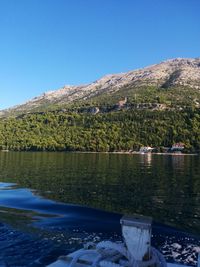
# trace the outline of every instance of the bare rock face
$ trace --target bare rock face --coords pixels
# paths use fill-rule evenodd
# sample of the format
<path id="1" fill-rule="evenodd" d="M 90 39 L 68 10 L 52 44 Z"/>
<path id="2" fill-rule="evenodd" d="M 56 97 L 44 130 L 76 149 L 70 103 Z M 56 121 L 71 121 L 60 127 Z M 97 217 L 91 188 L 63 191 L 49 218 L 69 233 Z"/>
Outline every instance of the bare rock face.
<path id="1" fill-rule="evenodd" d="M 65 86 L 62 88 L 55 91 L 49 91 L 38 97 L 36 97 L 27 102 L 23 104 L 1 112 L 2 113 L 13 111 L 30 111 L 43 105 L 53 103 L 61 104 L 66 103 L 70 103 L 79 100 L 86 100 L 91 98 L 97 95 L 100 95 L 105 93 L 112 94 L 121 89 L 127 86 L 137 87 L 153 85 L 162 88 L 167 88 L 175 86 L 185 86 L 200 90 L 200 58 L 189 59 L 179 58 L 163 61 L 159 64 L 153 65 L 145 68 L 132 71 L 125 73 L 107 75 L 96 81 L 90 84 L 77 86 Z"/>

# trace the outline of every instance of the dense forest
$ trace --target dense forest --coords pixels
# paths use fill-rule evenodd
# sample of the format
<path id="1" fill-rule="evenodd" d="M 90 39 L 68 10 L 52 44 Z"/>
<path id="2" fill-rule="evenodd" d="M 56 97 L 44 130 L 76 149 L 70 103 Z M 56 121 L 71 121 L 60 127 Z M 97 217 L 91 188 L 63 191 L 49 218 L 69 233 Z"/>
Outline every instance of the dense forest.
<path id="1" fill-rule="evenodd" d="M 190 108 L 181 110 L 125 110 L 94 114 L 61 111 L 53 111 L 23 115 L 11 118 L 5 118 L 0 120 L 0 149 L 4 150 L 6 149 L 18 151 L 100 151 L 121 151 L 138 150 L 141 146 L 145 146 L 149 145 L 157 148 L 161 152 L 163 147 L 169 147 L 176 142 L 184 142 L 186 152 L 200 151 L 200 109 Z"/>

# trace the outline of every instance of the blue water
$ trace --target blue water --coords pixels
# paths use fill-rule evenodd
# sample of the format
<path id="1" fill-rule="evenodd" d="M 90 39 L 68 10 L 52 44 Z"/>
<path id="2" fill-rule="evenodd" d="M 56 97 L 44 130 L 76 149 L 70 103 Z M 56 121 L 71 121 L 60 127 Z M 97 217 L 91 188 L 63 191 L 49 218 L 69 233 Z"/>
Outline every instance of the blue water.
<path id="1" fill-rule="evenodd" d="M 28 189 L 20 188 L 15 184 L 7 183 L 0 183 L 0 210 L 2 223 L 0 225 L 0 259 L 10 266 L 42 266 L 55 260 L 58 256 L 69 252 L 79 247 L 85 242 L 99 240 L 103 238 L 119 238 L 119 223 L 120 215 L 80 206 L 61 203 L 42 198 L 34 191 Z"/>
<path id="2" fill-rule="evenodd" d="M 5 222 L 0 223 L 0 263 L 3 262 L 10 266 L 44 266 L 54 261 L 59 256 L 70 252 L 81 247 L 84 243 L 92 241 L 94 242 L 107 239 L 114 240 L 122 240 L 119 221 L 122 215 L 93 209 L 78 205 L 71 205 L 57 202 L 42 198 L 35 192 L 28 189 L 20 188 L 14 184 L 0 183 L 0 192 L 1 220 Z M 165 254 L 168 260 L 194 264 L 196 263 L 196 251 L 198 246 L 200 246 L 200 240 L 196 237 L 173 228 L 160 224 L 153 224 L 153 244 Z M 184 249 L 184 255 L 180 255 Z"/>
<path id="3" fill-rule="evenodd" d="M 94 155 L 85 155 L 65 154 L 9 153 L 0 155 L 0 266 L 37 266 L 44 266 L 56 260 L 58 256 L 66 254 L 79 248 L 88 241 L 113 240 L 121 240 L 120 217 L 127 211 L 131 213 L 137 212 L 136 207 L 139 202 L 141 214 L 148 215 L 152 211 L 154 219 L 152 242 L 165 256 L 168 261 L 173 261 L 196 265 L 197 253 L 200 246 L 200 239 L 198 233 L 199 212 L 198 201 L 198 167 L 199 159 L 192 159 L 186 158 L 184 162 L 176 160 L 175 168 L 171 170 L 171 158 L 155 158 L 152 162 L 144 160 L 141 164 L 141 158 L 132 158 L 125 156 L 102 156 L 94 159 Z M 154 187 L 159 193 L 155 195 L 154 189 L 149 186 L 150 179 L 154 179 L 155 175 L 153 166 L 157 166 L 160 179 Z M 174 186 L 172 190 L 172 195 L 167 203 L 161 201 L 165 195 L 165 189 L 168 183 L 172 184 L 172 180 Z M 154 202 L 150 201 L 152 208 L 147 203 L 152 195 Z M 190 205 L 184 205 L 184 198 L 188 199 Z M 168 203 L 175 203 L 172 211 Z M 131 198 L 131 193 L 134 188 L 134 198 Z M 190 174 L 190 180 L 183 174 Z M 160 220 L 165 214 L 164 223 Z M 180 194 L 175 194 L 176 190 L 180 190 Z M 187 186 L 195 183 L 195 187 Z M 177 213 L 176 219 L 172 216 Z M 137 179 L 133 177 L 137 173 Z M 191 192 L 192 188 L 197 192 Z"/>

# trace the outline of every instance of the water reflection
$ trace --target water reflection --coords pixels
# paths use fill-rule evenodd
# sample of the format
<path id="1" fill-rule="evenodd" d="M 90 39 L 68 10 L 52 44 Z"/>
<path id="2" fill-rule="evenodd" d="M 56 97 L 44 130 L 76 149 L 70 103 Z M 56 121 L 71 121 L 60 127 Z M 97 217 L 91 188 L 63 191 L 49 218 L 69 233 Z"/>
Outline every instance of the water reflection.
<path id="1" fill-rule="evenodd" d="M 174 169 L 180 170 L 180 171 L 184 169 L 185 162 L 186 158 L 186 156 L 180 155 L 173 155 L 172 158 L 172 164 Z"/>
<path id="2" fill-rule="evenodd" d="M 140 162 L 144 167 L 151 168 L 152 164 L 152 154 L 150 153 L 146 153 L 144 154 L 140 154 Z"/>
<path id="3" fill-rule="evenodd" d="M 10 153 L 0 153 L 0 181 L 5 182 L 17 183 L 21 187 L 25 188 L 36 189 L 39 194 L 50 199 L 66 203 L 78 204 L 114 212 L 133 214 L 134 212 L 152 216 L 156 220 L 170 224 L 175 225 L 181 228 L 200 233 L 199 218 L 200 220 L 200 209 L 199 205 L 200 197 L 200 172 L 199 167 L 200 157 L 184 156 L 140 155 L 89 154 L 71 153 Z"/>

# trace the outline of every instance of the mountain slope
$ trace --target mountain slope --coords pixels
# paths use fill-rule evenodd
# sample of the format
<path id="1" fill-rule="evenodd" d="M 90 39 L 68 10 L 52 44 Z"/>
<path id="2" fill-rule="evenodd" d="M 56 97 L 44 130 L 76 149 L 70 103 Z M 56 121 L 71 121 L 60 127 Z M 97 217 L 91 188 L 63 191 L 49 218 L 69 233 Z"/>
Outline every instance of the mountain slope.
<path id="1" fill-rule="evenodd" d="M 140 102 L 150 101 L 154 101 L 154 98 L 148 100 L 147 96 L 153 94 L 155 97 L 164 99 L 170 102 L 174 97 L 177 102 L 182 98 L 182 102 L 187 101 L 188 95 L 193 102 L 200 103 L 200 58 L 188 59 L 177 58 L 169 60 L 141 69 L 119 74 L 107 75 L 96 81 L 90 84 L 77 86 L 64 86 L 63 88 L 45 93 L 38 97 L 36 97 L 25 103 L 6 110 L 0 111 L 0 115 L 31 112 L 37 110 L 41 110 L 45 108 L 51 108 L 52 105 L 68 105 L 72 103 L 80 102 L 83 103 L 93 99 L 98 104 L 100 98 L 103 97 L 105 102 L 109 102 L 112 98 L 116 99 L 122 97 L 128 96 L 134 98 L 136 93 Z M 174 90 L 165 91 L 171 88 Z M 148 89 L 150 88 L 154 88 L 150 91 Z M 178 91 L 174 88 L 179 88 Z"/>

